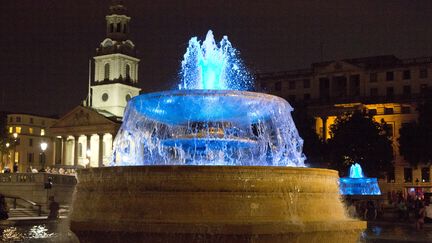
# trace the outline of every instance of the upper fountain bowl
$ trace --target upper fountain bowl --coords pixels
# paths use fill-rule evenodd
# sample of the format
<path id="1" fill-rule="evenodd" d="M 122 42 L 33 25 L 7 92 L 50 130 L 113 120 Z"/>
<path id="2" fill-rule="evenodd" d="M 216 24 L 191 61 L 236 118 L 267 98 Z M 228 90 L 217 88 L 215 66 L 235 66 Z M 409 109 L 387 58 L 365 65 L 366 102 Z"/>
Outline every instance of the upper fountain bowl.
<path id="1" fill-rule="evenodd" d="M 122 126 L 115 140 L 114 165 L 164 165 L 183 164 L 192 165 L 285 166 L 304 166 L 304 156 L 302 152 L 303 141 L 299 136 L 297 130 L 290 114 L 293 109 L 284 99 L 271 95 L 244 91 L 226 90 L 174 90 L 137 96 L 130 101 L 126 110 Z"/>
<path id="2" fill-rule="evenodd" d="M 243 91 L 223 90 L 175 90 L 171 91 L 152 93 L 138 96 L 132 99 L 129 106 L 141 115 L 153 120 L 161 122 L 168 125 L 187 125 L 193 122 L 231 123 L 240 124 L 255 124 L 264 120 L 270 119 L 275 115 L 281 115 L 286 112 L 290 112 L 293 110 L 286 101 L 279 97 L 261 93 Z"/>

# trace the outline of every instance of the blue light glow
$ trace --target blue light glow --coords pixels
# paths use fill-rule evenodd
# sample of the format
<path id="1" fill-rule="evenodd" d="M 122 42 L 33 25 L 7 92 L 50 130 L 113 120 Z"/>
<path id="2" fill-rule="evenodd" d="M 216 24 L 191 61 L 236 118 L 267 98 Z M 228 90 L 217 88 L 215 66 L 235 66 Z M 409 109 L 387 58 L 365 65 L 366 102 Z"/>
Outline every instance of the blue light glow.
<path id="1" fill-rule="evenodd" d="M 122 125 L 114 141 L 113 165 L 119 166 L 132 165 L 222 165 L 245 166 L 291 166 L 304 167 L 305 156 L 302 152 L 303 141 L 300 137 L 291 116 L 292 107 L 283 99 L 275 96 L 245 91 L 244 90 L 252 87 L 252 79 L 225 35 L 218 47 L 210 30 L 201 46 L 196 37 L 191 39 L 182 63 L 181 82 L 178 90 L 167 91 L 140 95 L 131 99 L 126 108 Z"/>
<path id="2" fill-rule="evenodd" d="M 361 166 L 357 163 L 350 166 L 350 177 L 340 178 L 340 191 L 342 195 L 382 195 L 376 178 L 368 178 L 364 176 Z"/>
<path id="3" fill-rule="evenodd" d="M 201 45 L 197 37 L 190 38 L 189 45 L 182 61 L 181 80 L 182 85 L 179 85 L 179 89 L 194 89 L 217 90 L 246 90 L 251 89 L 253 81 L 252 77 L 247 71 L 238 55 L 237 49 L 233 48 L 226 35 L 217 46 L 213 33 L 211 30 L 207 32 L 206 38 Z"/>

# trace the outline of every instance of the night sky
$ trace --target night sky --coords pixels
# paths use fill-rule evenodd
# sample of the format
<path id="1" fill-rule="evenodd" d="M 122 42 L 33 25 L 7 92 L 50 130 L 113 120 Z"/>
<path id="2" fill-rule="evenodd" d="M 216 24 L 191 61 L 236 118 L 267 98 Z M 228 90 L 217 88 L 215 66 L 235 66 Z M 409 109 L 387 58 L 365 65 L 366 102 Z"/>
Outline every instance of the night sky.
<path id="1" fill-rule="evenodd" d="M 426 56 L 432 55 L 432 1 L 401 0 L 323 1 L 294 0 L 286 1 L 222 0 L 208 1 L 202 0 L 172 1 L 125 0 L 131 16 L 131 39 L 136 45 L 141 59 L 139 81 L 144 92 L 169 89 L 175 86 L 180 63 L 189 39 L 193 36 L 204 38 L 208 30 L 212 29 L 218 41 L 225 34 L 239 51 L 244 61 L 252 72 L 278 71 L 309 67 L 311 63 L 321 61 L 320 43 L 323 43 L 323 60 L 329 60 L 390 54 L 403 58 Z M 110 0 L 2 0 L 0 7 L 1 12 L 0 57 L 0 111 L 23 112 L 47 115 L 62 115 L 80 103 L 86 97 L 88 78 L 88 60 L 95 55 L 95 49 L 105 37 L 105 18 Z"/>

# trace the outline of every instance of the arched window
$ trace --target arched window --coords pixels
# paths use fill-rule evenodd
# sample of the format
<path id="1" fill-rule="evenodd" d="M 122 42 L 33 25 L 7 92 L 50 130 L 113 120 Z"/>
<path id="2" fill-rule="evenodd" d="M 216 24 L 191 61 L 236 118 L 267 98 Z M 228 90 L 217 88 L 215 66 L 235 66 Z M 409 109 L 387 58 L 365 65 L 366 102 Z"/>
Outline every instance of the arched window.
<path id="1" fill-rule="evenodd" d="M 109 79 L 110 77 L 110 64 L 108 63 L 107 62 L 104 66 L 104 79 Z"/>
<path id="2" fill-rule="evenodd" d="M 130 78 L 130 65 L 128 64 L 126 64 L 125 72 L 126 74 L 126 78 Z"/>
<path id="3" fill-rule="evenodd" d="M 121 32 L 121 23 L 117 23 L 117 32 Z"/>

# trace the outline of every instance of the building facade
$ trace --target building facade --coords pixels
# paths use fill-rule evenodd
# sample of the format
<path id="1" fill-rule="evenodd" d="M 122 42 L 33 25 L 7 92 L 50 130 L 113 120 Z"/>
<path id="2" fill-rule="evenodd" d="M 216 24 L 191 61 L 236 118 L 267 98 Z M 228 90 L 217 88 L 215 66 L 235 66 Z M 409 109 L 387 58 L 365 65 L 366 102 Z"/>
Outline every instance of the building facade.
<path id="1" fill-rule="evenodd" d="M 402 126 L 416 121 L 418 115 L 416 110 L 417 102 L 425 96 L 428 88 L 432 87 L 432 57 L 426 57 L 410 59 L 400 59 L 392 55 L 340 60 L 312 64 L 310 68 L 290 71 L 258 74 L 257 79 L 262 90 L 287 99 L 295 107 L 296 103 L 307 104 L 309 113 L 316 118 L 315 130 L 324 139 L 328 139 L 330 135 L 329 131 L 337 116 L 356 109 L 365 110 L 374 116 L 375 121 L 385 120 L 392 136 L 395 160 L 395 172 L 388 174 L 386 180 L 380 180 L 380 185 L 383 191 L 387 192 L 392 190 L 409 192 L 420 188 L 429 192 L 432 185 L 430 176 L 431 170 L 429 165 L 424 165 L 417 168 L 412 168 L 399 153 L 399 148 L 397 140 L 399 136 L 399 130 Z"/>
<path id="2" fill-rule="evenodd" d="M 129 24 L 131 19 L 128 15 L 128 11 L 122 1 L 112 1 L 106 19 L 106 37 L 96 50 L 94 58 L 94 76 L 90 83 L 90 90 L 85 106 L 79 105 L 58 120 L 50 129 L 56 140 L 57 147 L 61 148 L 54 153 L 59 165 L 73 168 L 82 167 L 99 167 L 108 165 L 111 160 L 113 141 L 121 124 L 121 120 L 128 101 L 133 97 L 138 95 L 141 89 L 137 87 L 138 83 L 138 65 L 140 61 L 137 57 L 134 43 L 129 38 L 130 29 Z"/>
<path id="3" fill-rule="evenodd" d="M 2 155 L 2 169 L 8 168 L 12 171 L 15 163 L 19 172 L 23 172 L 28 171 L 29 168 L 40 169 L 44 166 L 51 166 L 55 164 L 54 155 L 56 148 L 54 144 L 55 137 L 50 133 L 50 128 L 57 120 L 56 118 L 20 113 L 15 113 L 13 114 L 8 114 L 6 126 L 8 134 L 7 153 Z M 41 146 L 42 142 L 47 144 L 45 152 L 42 150 Z"/>

